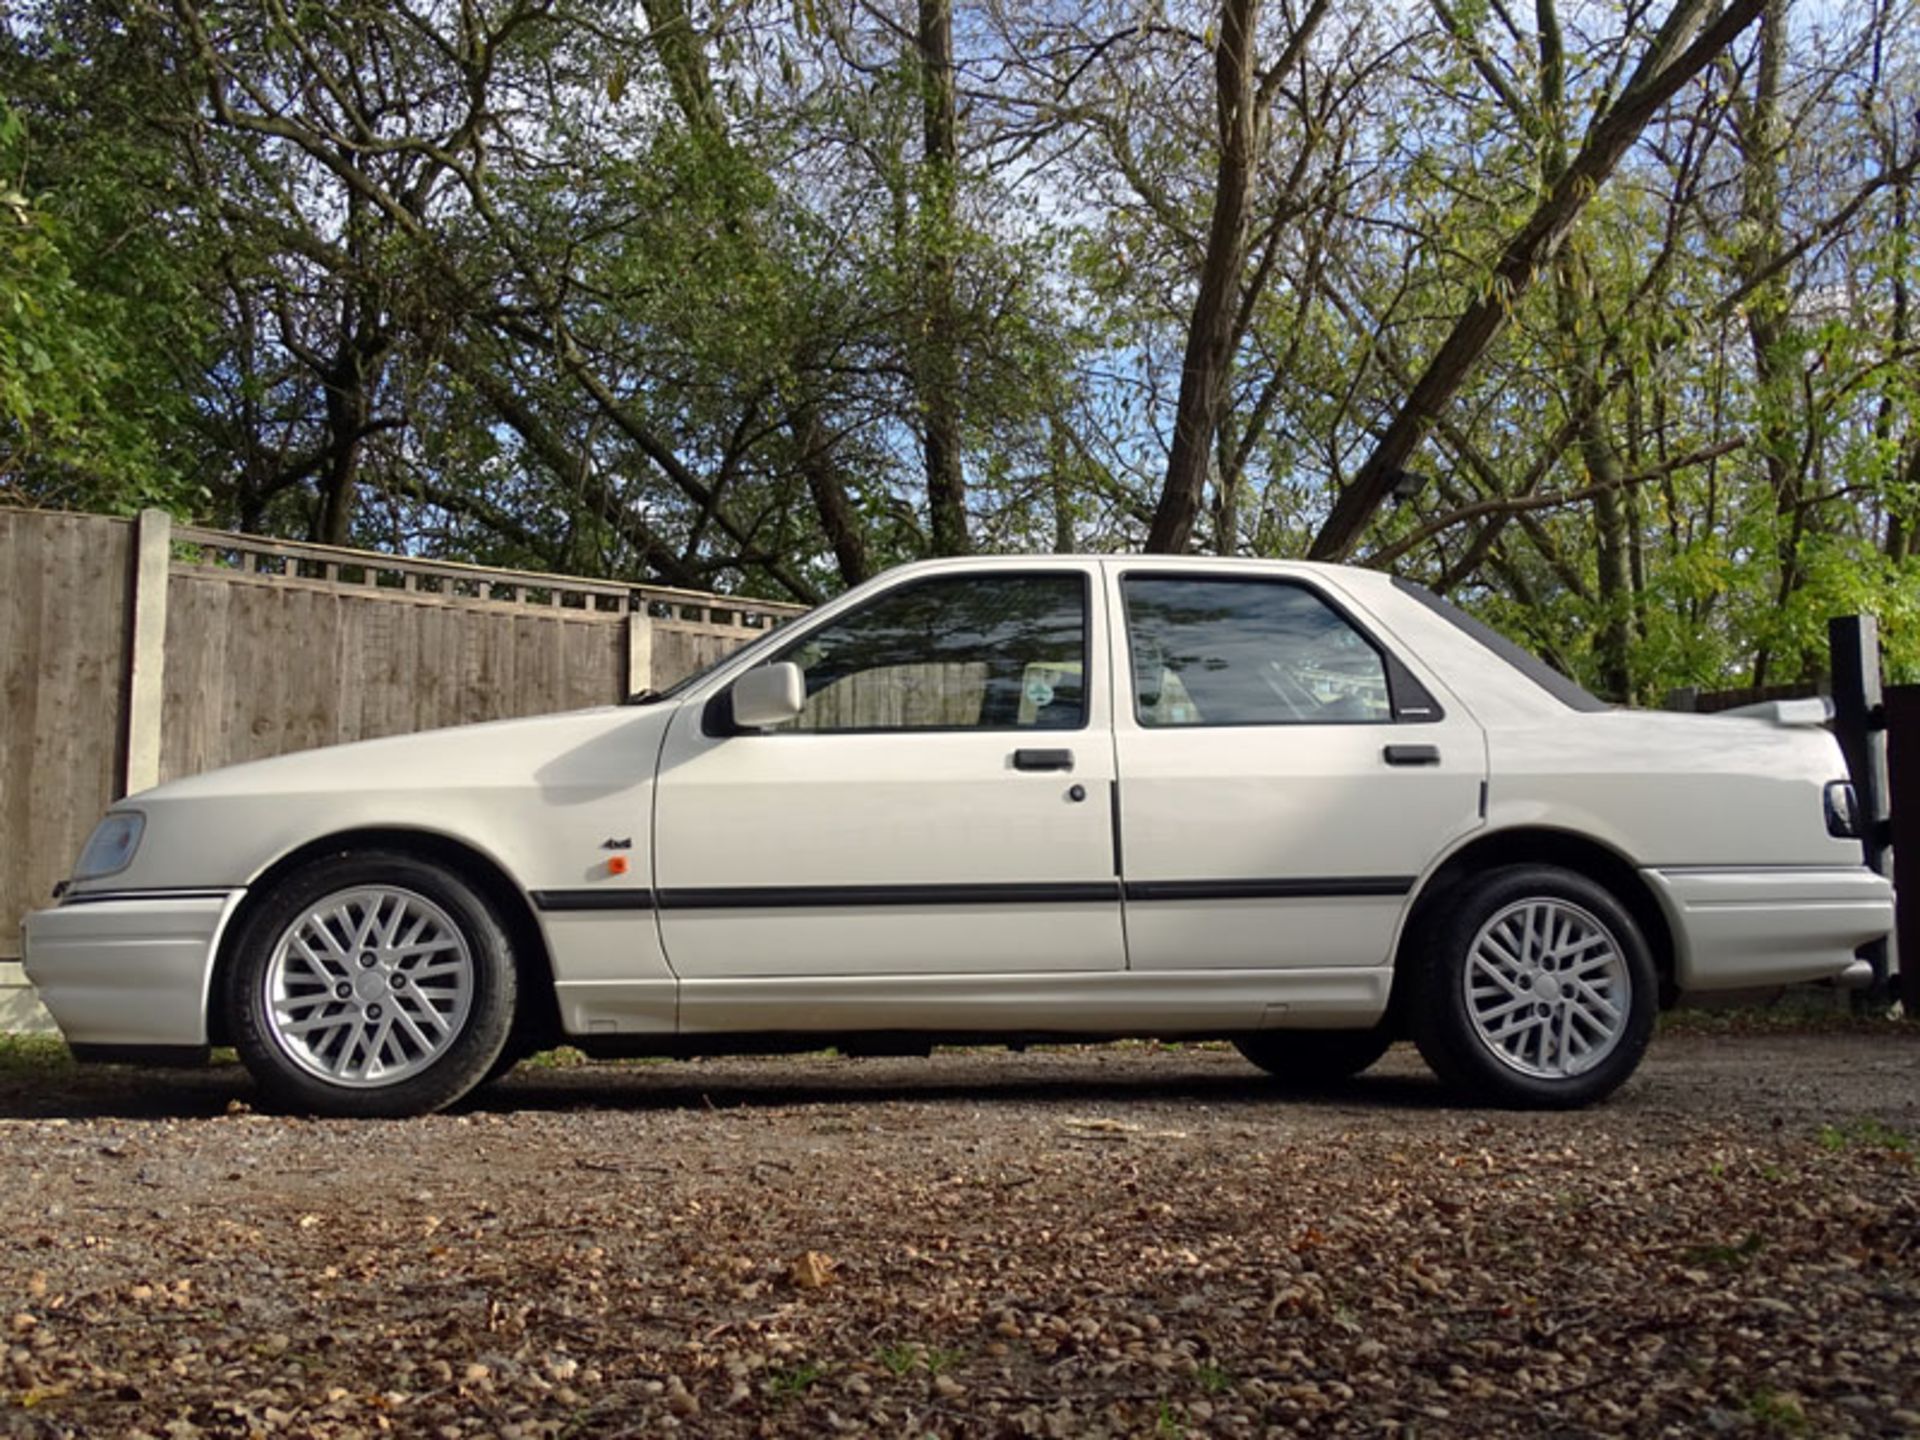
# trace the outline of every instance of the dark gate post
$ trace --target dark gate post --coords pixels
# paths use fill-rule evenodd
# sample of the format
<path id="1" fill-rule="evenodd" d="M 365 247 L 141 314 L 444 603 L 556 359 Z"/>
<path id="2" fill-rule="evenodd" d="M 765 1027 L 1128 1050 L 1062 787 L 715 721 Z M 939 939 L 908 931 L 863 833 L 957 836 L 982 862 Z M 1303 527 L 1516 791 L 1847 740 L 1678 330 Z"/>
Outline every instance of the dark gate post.
<path id="1" fill-rule="evenodd" d="M 1885 692 L 1886 742 L 1893 855 L 1893 876 L 1896 888 L 1896 955 L 1900 957 L 1898 991 L 1907 1019 L 1920 1019 L 1920 684 L 1889 687 Z"/>
<path id="2" fill-rule="evenodd" d="M 1832 617 L 1828 624 L 1836 734 L 1844 751 L 1859 803 L 1866 864 L 1883 875 L 1890 875 L 1889 848 L 1891 842 L 1886 725 L 1887 715 L 1883 701 L 1877 621 L 1872 615 Z M 1875 972 L 1870 996 L 1884 1002 L 1888 995 L 1889 953 L 1884 940 L 1867 948 L 1865 955 Z M 1920 810 L 1910 810 L 1913 821 L 1920 822 Z"/>

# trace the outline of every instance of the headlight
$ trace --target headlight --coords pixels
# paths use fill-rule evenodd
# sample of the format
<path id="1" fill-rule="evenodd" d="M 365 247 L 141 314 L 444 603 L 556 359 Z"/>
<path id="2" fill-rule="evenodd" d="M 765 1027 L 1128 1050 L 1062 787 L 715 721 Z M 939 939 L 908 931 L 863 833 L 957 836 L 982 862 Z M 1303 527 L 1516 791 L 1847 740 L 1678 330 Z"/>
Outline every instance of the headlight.
<path id="1" fill-rule="evenodd" d="M 144 817 L 139 812 L 110 812 L 94 830 L 77 861 L 71 879 L 77 882 L 106 877 L 124 870 L 133 860 L 144 830 Z"/>

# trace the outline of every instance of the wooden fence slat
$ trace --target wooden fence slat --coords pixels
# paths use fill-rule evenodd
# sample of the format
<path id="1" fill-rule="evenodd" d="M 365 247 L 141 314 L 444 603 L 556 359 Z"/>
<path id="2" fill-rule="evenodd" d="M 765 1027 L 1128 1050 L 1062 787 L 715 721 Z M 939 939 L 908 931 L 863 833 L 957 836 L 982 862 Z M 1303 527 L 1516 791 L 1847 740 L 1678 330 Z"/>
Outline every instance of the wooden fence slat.
<path id="1" fill-rule="evenodd" d="M 34 512 L 0 512 L 0 754 L 0 964 L 18 959 L 18 920 L 26 910 L 46 903 L 54 883 L 68 871 L 86 835 L 117 792 L 122 741 L 130 524 L 124 520 Z"/>

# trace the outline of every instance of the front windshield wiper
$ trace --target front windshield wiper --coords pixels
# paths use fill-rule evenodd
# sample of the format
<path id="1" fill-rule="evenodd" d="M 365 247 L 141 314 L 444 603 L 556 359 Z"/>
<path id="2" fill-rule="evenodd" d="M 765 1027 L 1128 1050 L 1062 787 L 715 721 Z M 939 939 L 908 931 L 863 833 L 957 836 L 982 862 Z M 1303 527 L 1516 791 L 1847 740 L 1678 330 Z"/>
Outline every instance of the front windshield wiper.
<path id="1" fill-rule="evenodd" d="M 665 698 L 665 692 L 652 688 L 648 688 L 629 694 L 620 703 L 624 705 L 639 706 L 651 704 Z"/>

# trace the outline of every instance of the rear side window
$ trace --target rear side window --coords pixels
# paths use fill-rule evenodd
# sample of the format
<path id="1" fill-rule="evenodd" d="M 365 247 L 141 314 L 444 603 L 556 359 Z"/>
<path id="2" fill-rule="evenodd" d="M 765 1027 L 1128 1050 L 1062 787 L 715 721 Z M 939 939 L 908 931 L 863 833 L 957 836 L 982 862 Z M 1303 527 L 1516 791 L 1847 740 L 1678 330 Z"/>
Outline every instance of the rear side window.
<path id="1" fill-rule="evenodd" d="M 1392 722 L 1395 717 L 1389 659 L 1340 613 L 1306 587 L 1284 581 L 1172 576 L 1128 576 L 1123 583 L 1137 722 L 1146 727 L 1217 726 Z"/>

